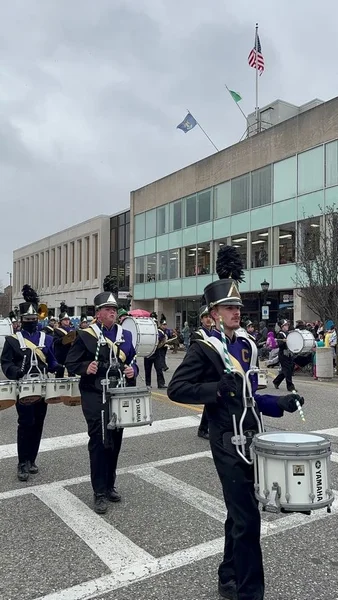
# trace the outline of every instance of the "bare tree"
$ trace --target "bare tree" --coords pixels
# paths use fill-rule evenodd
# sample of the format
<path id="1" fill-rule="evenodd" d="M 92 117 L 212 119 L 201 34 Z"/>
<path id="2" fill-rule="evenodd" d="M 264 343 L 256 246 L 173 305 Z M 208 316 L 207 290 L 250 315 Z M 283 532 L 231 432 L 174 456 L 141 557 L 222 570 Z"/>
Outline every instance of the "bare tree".
<path id="1" fill-rule="evenodd" d="M 330 318 L 337 326 L 338 320 L 338 213 L 335 205 L 322 210 L 322 227 L 314 227 L 312 223 L 304 221 L 298 243 L 297 273 L 295 283 L 307 305 L 323 322 Z"/>

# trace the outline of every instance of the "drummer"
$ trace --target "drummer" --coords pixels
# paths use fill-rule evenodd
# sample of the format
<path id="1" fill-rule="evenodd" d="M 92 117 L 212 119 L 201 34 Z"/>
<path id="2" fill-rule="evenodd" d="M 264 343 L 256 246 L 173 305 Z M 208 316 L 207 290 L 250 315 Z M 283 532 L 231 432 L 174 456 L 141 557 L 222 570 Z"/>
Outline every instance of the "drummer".
<path id="1" fill-rule="evenodd" d="M 223 559 L 218 570 L 218 588 L 221 596 L 230 600 L 264 600 L 264 578 L 260 538 L 260 514 L 255 496 L 253 467 L 240 458 L 232 441 L 234 435 L 233 414 L 238 428 L 243 412 L 243 380 L 241 375 L 249 370 L 251 362 L 256 363 L 257 349 L 247 336 L 234 333 L 240 327 L 240 309 L 243 305 L 237 283 L 242 280 L 244 273 L 241 266 L 241 257 L 236 249 L 228 246 L 222 246 L 218 253 L 216 268 L 220 279 L 208 285 L 204 291 L 206 302 L 215 323 L 215 329 L 208 339 L 195 340 L 190 346 L 185 357 L 173 376 L 168 388 L 168 397 L 173 401 L 186 404 L 205 404 L 208 418 L 210 443 L 213 458 L 221 483 L 228 512 L 225 527 L 226 538 Z M 274 396 L 257 394 L 257 377 L 252 377 L 252 384 L 255 408 L 257 416 L 261 413 L 274 417 L 281 417 L 284 411 L 293 412 L 297 410 L 296 401 L 303 402 L 299 395 Z M 250 410 L 242 423 L 248 446 L 258 429 L 257 422 Z M 236 370 L 236 374 L 224 370 L 226 357 Z M 226 338 L 227 353 L 222 343 L 221 325 Z"/>
<path id="2" fill-rule="evenodd" d="M 21 330 L 6 338 L 1 358 L 1 367 L 8 380 L 18 380 L 24 377 L 30 369 L 32 354 L 34 350 L 41 374 L 47 372 L 53 372 L 59 367 L 53 352 L 53 338 L 38 330 L 38 297 L 35 291 L 29 286 L 25 285 L 22 291 L 25 301 L 19 305 L 21 320 Z M 47 408 L 47 404 L 42 400 L 30 405 L 21 404 L 17 399 L 16 406 L 18 417 L 17 444 L 18 456 L 18 464 L 17 473 L 19 481 L 24 482 L 28 481 L 29 475 L 38 473 L 38 468 L 35 462 L 38 452 Z M 29 373 L 39 375 L 37 367 L 33 367 Z"/>
<path id="3" fill-rule="evenodd" d="M 279 350 L 278 356 L 280 364 L 281 370 L 272 382 L 275 388 L 278 389 L 283 380 L 285 379 L 288 392 L 296 391 L 292 379 L 294 368 L 294 361 L 293 356 L 287 346 L 287 338 L 290 325 L 288 321 L 284 319 L 278 322 L 280 329 L 276 336 Z"/>
<path id="4" fill-rule="evenodd" d="M 84 416 L 87 422 L 89 439 L 88 447 L 90 459 L 91 482 L 94 493 L 94 511 L 99 514 L 106 513 L 108 506 L 107 501 L 114 502 L 119 502 L 122 498 L 115 487 L 117 463 L 122 441 L 123 429 L 108 430 L 107 435 L 110 446 L 106 448 L 103 442 L 101 417 L 102 403 L 102 388 L 101 381 L 106 375 L 109 368 L 109 356 L 112 348 L 126 381 L 126 386 L 135 386 L 138 373 L 138 367 L 135 360 L 136 352 L 132 342 L 132 334 L 116 324 L 117 316 L 117 301 L 111 292 L 102 292 L 94 298 L 96 313 L 96 322 L 90 324 L 88 328 L 79 331 L 76 340 L 70 348 L 66 361 L 67 370 L 81 376 L 80 383 L 81 403 Z M 109 376 L 117 376 L 116 371 L 110 371 Z"/>

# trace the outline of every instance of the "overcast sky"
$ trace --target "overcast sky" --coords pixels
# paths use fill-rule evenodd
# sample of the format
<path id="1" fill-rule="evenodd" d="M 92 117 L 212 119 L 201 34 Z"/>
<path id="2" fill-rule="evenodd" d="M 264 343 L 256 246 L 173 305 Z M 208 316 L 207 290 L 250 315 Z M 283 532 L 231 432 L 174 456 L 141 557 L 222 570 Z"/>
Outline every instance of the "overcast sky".
<path id="1" fill-rule="evenodd" d="M 266 69 L 260 80 L 260 106 L 265 105 L 278 97 L 299 105 L 317 97 L 327 100 L 337 95 L 337 32 L 338 5 L 336 0 L 326 0 L 322 5 L 314 0 L 286 0 L 282 2 L 238 0 L 231 2 L 224 0 L 55 0 L 1 0 L 0 45 L 0 197 L 1 207 L 0 252 L 0 280 L 7 284 L 14 249 L 101 213 L 111 214 L 128 207 L 130 191 L 213 153 L 213 149 L 198 127 L 186 134 L 176 128 L 189 108 L 220 149 L 239 141 L 245 129 L 245 121 L 224 87 L 225 83 L 243 96 L 242 107 L 246 113 L 254 111 L 255 103 L 255 73 L 246 61 L 254 42 L 255 21 L 259 21 L 259 30 Z"/>

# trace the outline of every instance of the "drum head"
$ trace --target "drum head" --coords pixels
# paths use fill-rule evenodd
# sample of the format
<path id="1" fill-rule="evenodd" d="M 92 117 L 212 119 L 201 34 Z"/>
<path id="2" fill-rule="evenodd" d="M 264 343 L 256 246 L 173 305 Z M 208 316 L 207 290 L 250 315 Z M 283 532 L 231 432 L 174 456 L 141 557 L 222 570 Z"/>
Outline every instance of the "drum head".
<path id="1" fill-rule="evenodd" d="M 277 432 L 273 433 L 263 433 L 256 436 L 259 440 L 270 443 L 295 444 L 313 443 L 325 441 L 325 439 L 321 436 L 314 434 L 298 432 Z"/>
<path id="2" fill-rule="evenodd" d="M 303 349 L 304 345 L 304 340 L 302 334 L 298 331 L 293 331 L 288 334 L 287 339 L 287 346 L 290 351 L 294 353 L 298 353 L 299 352 Z"/>
<path id="3" fill-rule="evenodd" d="M 138 333 L 137 327 L 137 323 L 134 319 L 134 318 L 129 316 L 125 318 L 122 325 L 122 329 L 125 330 L 129 331 L 132 335 L 132 342 L 135 349 L 137 352 L 137 346 L 136 348 L 137 340 L 137 331 Z"/>

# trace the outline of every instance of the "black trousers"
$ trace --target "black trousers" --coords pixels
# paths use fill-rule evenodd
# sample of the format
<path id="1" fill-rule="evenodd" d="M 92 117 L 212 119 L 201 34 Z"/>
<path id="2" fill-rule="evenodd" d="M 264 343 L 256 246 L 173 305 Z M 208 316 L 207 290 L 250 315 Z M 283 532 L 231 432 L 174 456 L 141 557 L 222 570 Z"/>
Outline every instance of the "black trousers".
<path id="1" fill-rule="evenodd" d="M 165 385 L 165 380 L 163 375 L 162 356 L 157 349 L 153 356 L 148 358 L 144 358 L 144 365 L 146 385 L 151 387 L 151 382 L 152 366 L 154 365 L 157 377 L 157 384 L 159 388 Z"/>
<path id="2" fill-rule="evenodd" d="M 282 354 L 284 353 L 279 353 L 279 358 L 281 369 L 279 373 L 273 381 L 275 385 L 279 386 L 285 378 L 288 391 L 292 391 L 294 388 L 292 377 L 294 369 L 294 362 L 292 357 Z"/>
<path id="3" fill-rule="evenodd" d="M 204 432 L 208 432 L 208 420 L 206 410 L 206 408 L 204 407 L 200 423 L 199 428 L 199 430 Z"/>
<path id="4" fill-rule="evenodd" d="M 64 378 L 65 367 L 60 365 L 57 369 L 55 373 L 55 377 L 58 378 Z"/>
<path id="5" fill-rule="evenodd" d="M 42 400 L 34 404 L 28 405 L 22 405 L 17 400 L 16 407 L 18 418 L 17 440 L 18 456 L 18 462 L 23 463 L 27 461 L 34 463 L 38 453 L 43 429 L 43 426 L 47 410 L 47 404 Z"/>
<path id="6" fill-rule="evenodd" d="M 222 485 L 224 499 L 228 512 L 225 524 L 225 537 L 224 556 L 218 571 L 219 578 L 223 584 L 231 580 L 236 580 L 238 600 L 263 600 L 264 594 L 264 577 L 260 539 L 260 514 L 254 492 L 254 477 L 253 468 L 237 456 L 235 447 L 231 442 L 232 431 L 226 434 L 226 446 L 223 445 L 223 437 L 220 428 L 211 421 L 209 425 L 210 445 L 215 465 Z"/>
<path id="7" fill-rule="evenodd" d="M 167 368 L 166 359 L 167 352 L 168 348 L 166 346 L 162 346 L 158 351 L 160 355 L 161 359 L 161 365 L 163 370 Z"/>
<path id="8" fill-rule="evenodd" d="M 102 395 L 98 393 L 81 390 L 82 409 L 87 423 L 89 439 L 88 447 L 90 460 L 90 467 L 91 481 L 93 490 L 96 495 L 105 495 L 107 491 L 115 486 L 117 462 L 122 443 L 123 429 L 113 430 L 108 430 L 108 438 L 111 445 L 107 448 L 104 446 L 102 436 L 101 419 L 102 399 Z"/>

